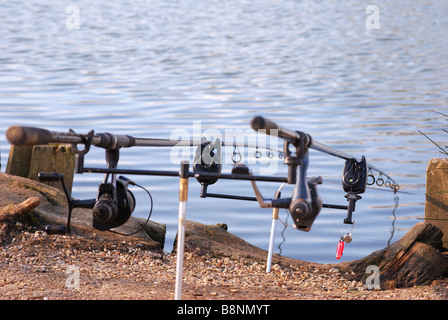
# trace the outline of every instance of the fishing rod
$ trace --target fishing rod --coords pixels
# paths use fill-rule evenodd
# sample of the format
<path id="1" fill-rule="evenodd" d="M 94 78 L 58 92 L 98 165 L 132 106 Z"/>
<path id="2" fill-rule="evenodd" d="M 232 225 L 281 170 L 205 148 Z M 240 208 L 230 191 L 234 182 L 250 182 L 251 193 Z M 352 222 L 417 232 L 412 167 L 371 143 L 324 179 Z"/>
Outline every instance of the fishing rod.
<path id="1" fill-rule="evenodd" d="M 198 146 L 202 144 L 211 142 L 204 138 L 200 140 L 188 139 L 170 139 L 134 137 L 129 135 L 119 135 L 108 133 L 94 133 L 93 129 L 87 134 L 79 134 L 70 129 L 68 133 L 52 131 L 41 128 L 21 126 L 11 126 L 6 133 L 11 144 L 18 145 L 41 145 L 51 143 L 63 143 L 75 145 L 80 144 L 99 147 L 110 150 L 122 148 L 139 147 L 181 147 Z M 278 149 L 261 145 L 247 143 L 221 141 L 221 146 L 248 147 L 277 151 L 280 153 L 281 158 L 283 153 Z M 257 151 L 256 158 L 260 157 L 259 151 Z M 233 161 L 238 163 L 238 160 Z"/>
<path id="2" fill-rule="evenodd" d="M 124 216 L 129 218 L 131 211 L 126 203 L 132 203 L 127 180 L 123 177 L 116 178 L 118 174 L 171 176 L 179 178 L 179 171 L 155 170 L 134 170 L 118 168 L 119 152 L 121 148 L 140 147 L 159 147 L 198 146 L 193 163 L 193 172 L 188 172 L 187 176 L 196 178 L 201 185 L 201 197 L 225 198 L 239 200 L 256 201 L 261 208 L 287 208 L 292 216 L 295 226 L 298 230 L 309 231 L 322 207 L 347 210 L 347 216 L 343 222 L 347 224 L 353 224 L 352 214 L 355 209 L 355 203 L 362 197 L 358 195 L 364 193 L 369 179 L 375 179 L 370 170 L 378 171 L 381 175 L 375 181 L 383 181 L 382 175 L 386 176 L 390 187 L 395 191 L 400 187 L 390 176 L 366 162 L 365 157 L 359 159 L 315 141 L 309 134 L 284 128 L 269 120 L 262 117 L 254 117 L 250 124 L 255 131 L 282 138 L 284 142 L 282 155 L 288 168 L 288 177 L 253 175 L 247 166 L 236 162 L 230 174 L 222 173 L 221 146 L 230 145 L 235 147 L 236 143 L 224 143 L 217 139 L 213 141 L 180 140 L 145 138 L 138 138 L 127 135 L 116 135 L 109 133 L 95 134 L 93 130 L 85 134 L 78 134 L 71 130 L 67 134 L 34 127 L 12 126 L 6 132 L 7 140 L 14 145 L 33 145 L 55 143 L 72 143 L 72 149 L 75 154 L 75 173 L 105 173 L 106 177 L 100 186 L 96 200 L 87 203 L 95 203 L 110 204 L 106 214 L 100 210 L 94 210 L 94 222 L 100 218 L 107 222 L 93 224 L 97 227 L 106 230 L 116 227 L 118 222 L 127 221 L 120 213 L 125 212 Z M 342 185 L 348 202 L 348 206 L 322 203 L 317 191 L 317 185 L 322 184 L 322 177 L 307 178 L 309 159 L 308 149 L 313 149 L 346 160 L 343 171 Z M 210 193 L 206 189 L 220 179 L 243 180 L 251 181 L 256 197 Z M 292 196 L 286 198 L 266 199 L 262 196 L 256 184 L 257 181 L 288 183 L 295 185 Z M 93 168 L 84 166 L 84 156 L 89 152 L 91 145 L 105 149 L 107 168 Z M 84 145 L 81 149 L 77 145 Z M 110 176 L 112 182 L 108 182 Z"/>
<path id="3" fill-rule="evenodd" d="M 148 138 L 135 137 L 128 135 L 119 135 L 108 133 L 103 133 L 95 134 L 93 130 L 86 134 L 79 134 L 70 129 L 69 132 L 57 132 L 48 130 L 41 128 L 21 126 L 11 126 L 6 133 L 9 143 L 16 145 L 39 145 L 51 143 L 63 143 L 72 144 L 75 153 L 86 153 L 90 150 L 85 148 L 84 152 L 79 150 L 77 145 L 82 144 L 86 147 L 94 146 L 110 150 L 122 148 L 139 147 L 187 147 L 203 145 L 212 142 L 203 139 L 199 140 Z M 237 164 L 241 159 L 241 153 L 235 148 L 239 146 L 277 151 L 280 159 L 284 157 L 284 152 L 275 148 L 255 144 L 221 141 L 221 146 L 231 146 L 235 147 L 232 157 L 232 161 Z M 344 153 L 331 148 L 313 140 L 310 148 L 339 157 L 346 160 L 354 159 L 353 157 Z M 372 185 L 376 181 L 371 170 L 377 171 L 380 175 L 378 184 L 383 181 L 382 175 L 386 176 L 387 180 L 391 182 L 390 188 L 398 187 L 398 184 L 389 176 L 384 172 L 369 163 L 368 167 L 370 172 L 369 176 L 372 181 L 367 185 Z M 273 128 L 274 123 L 269 123 L 265 129 L 267 134 L 272 130 L 279 130 L 279 136 L 288 139 L 295 139 L 295 135 L 294 131 L 277 127 L 277 129 Z M 257 117 L 253 119 L 255 126 L 264 125 L 265 118 Z M 261 153 L 257 150 L 255 153 L 255 158 L 260 158 Z M 273 153 L 268 153 L 269 158 L 273 158 Z"/>
<path id="4" fill-rule="evenodd" d="M 288 173 L 287 184 L 295 184 L 293 192 L 290 198 L 283 198 L 265 201 L 253 181 L 253 186 L 258 202 L 262 208 L 270 207 L 287 208 L 293 220 L 295 227 L 300 230 L 309 231 L 315 219 L 323 206 L 322 201 L 317 192 L 317 185 L 322 183 L 322 177 L 307 179 L 307 171 L 309 163 L 309 148 L 314 149 L 346 160 L 343 173 L 342 186 L 347 193 L 346 198 L 349 203 L 348 207 L 340 206 L 329 206 L 340 209 L 347 209 L 347 216 L 344 220 L 344 224 L 353 224 L 352 218 L 352 214 L 355 209 L 355 202 L 362 198 L 358 195 L 365 191 L 367 184 L 367 164 L 364 156 L 360 162 L 353 157 L 317 142 L 310 135 L 300 131 L 295 131 L 281 127 L 271 120 L 259 116 L 252 119 L 251 126 L 254 130 L 270 135 L 274 135 L 284 139 L 285 164 L 288 166 Z M 295 152 L 290 151 L 295 148 Z"/>
<path id="5" fill-rule="evenodd" d="M 270 134 L 273 130 L 273 134 L 283 138 L 295 146 L 300 140 L 308 140 L 309 148 L 349 161 L 355 161 L 359 162 L 359 160 L 347 154 L 327 146 L 314 140 L 308 135 L 302 132 L 290 130 L 279 126 L 274 122 L 262 117 L 256 117 L 251 120 L 252 129 Z M 368 178 L 372 180 L 367 182 L 367 185 L 372 185 L 376 183 L 379 186 L 384 185 L 393 189 L 395 193 L 400 188 L 397 182 L 386 173 L 371 164 L 367 165 L 369 171 Z M 372 170 L 373 170 L 379 173 L 378 180 L 374 176 Z M 387 178 L 386 183 L 383 177 Z"/>

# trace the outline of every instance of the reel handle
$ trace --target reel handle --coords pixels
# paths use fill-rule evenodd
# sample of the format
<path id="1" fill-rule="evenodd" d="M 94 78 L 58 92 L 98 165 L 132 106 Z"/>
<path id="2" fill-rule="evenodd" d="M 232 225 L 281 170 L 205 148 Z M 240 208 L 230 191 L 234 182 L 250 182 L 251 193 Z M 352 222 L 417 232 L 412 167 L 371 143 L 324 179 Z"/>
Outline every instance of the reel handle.
<path id="1" fill-rule="evenodd" d="M 39 181 L 58 181 L 62 179 L 63 179 L 62 175 L 56 172 L 49 172 L 51 173 L 44 172 L 40 172 L 39 171 L 38 176 Z"/>

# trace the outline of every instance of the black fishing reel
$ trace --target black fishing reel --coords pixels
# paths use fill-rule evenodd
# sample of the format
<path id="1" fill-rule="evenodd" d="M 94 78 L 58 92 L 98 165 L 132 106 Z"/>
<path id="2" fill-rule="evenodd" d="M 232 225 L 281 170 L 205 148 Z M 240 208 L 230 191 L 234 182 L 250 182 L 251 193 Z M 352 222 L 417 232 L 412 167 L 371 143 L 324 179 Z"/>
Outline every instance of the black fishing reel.
<path id="1" fill-rule="evenodd" d="M 45 231 L 49 234 L 61 234 L 70 233 L 71 212 L 75 208 L 85 208 L 92 209 L 92 226 L 98 230 L 103 231 L 118 227 L 127 222 L 134 210 L 136 202 L 133 194 L 128 188 L 130 184 L 135 185 L 133 181 L 125 177 L 121 176 L 116 180 L 115 186 L 111 183 L 104 183 L 100 184 L 97 198 L 82 200 L 72 198 L 67 189 L 63 175 L 56 172 L 48 173 L 42 172 L 38 174 L 39 181 L 60 181 L 67 199 L 68 205 L 68 213 L 66 226 L 47 226 Z"/>
<path id="2" fill-rule="evenodd" d="M 93 227 L 98 230 L 103 231 L 117 227 L 125 223 L 130 217 L 135 208 L 135 198 L 131 191 L 128 188 L 129 184 L 136 184 L 124 177 L 120 176 L 116 181 L 115 187 L 112 183 L 104 183 L 100 184 L 97 198 L 92 210 L 93 222 Z"/>
<path id="3" fill-rule="evenodd" d="M 322 183 L 322 177 L 314 177 L 309 179 L 307 183 L 309 192 L 309 197 L 307 200 L 303 199 L 298 199 L 290 203 L 289 210 L 290 214 L 293 219 L 295 228 L 302 231 L 310 231 L 312 225 L 320 212 L 323 205 L 322 200 L 317 190 L 317 185 Z"/>
<path id="4" fill-rule="evenodd" d="M 322 183 L 322 177 L 317 177 L 308 179 L 307 174 L 309 163 L 309 155 L 308 151 L 311 140 L 310 136 L 304 133 L 296 132 L 300 138 L 292 142 L 285 139 L 284 146 L 285 158 L 284 163 L 288 165 L 288 183 L 295 185 L 288 209 L 293 220 L 295 227 L 299 230 L 306 231 L 310 231 L 312 224 L 320 212 L 322 205 L 322 201 L 317 191 L 317 185 Z M 291 153 L 290 146 L 295 148 L 294 154 Z"/>

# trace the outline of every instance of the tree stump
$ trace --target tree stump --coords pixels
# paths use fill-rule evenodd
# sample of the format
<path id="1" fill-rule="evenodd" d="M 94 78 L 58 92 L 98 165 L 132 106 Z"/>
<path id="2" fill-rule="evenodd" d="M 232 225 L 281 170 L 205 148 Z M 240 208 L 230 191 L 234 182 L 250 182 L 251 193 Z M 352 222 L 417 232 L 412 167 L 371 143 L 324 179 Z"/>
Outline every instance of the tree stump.
<path id="1" fill-rule="evenodd" d="M 6 206 L 0 208 L 0 245 L 6 240 L 14 236 L 16 223 L 26 220 L 28 213 L 32 212 L 35 208 L 41 204 L 41 200 L 37 197 L 31 197 L 20 203 L 12 203 Z"/>
<path id="2" fill-rule="evenodd" d="M 442 232 L 438 228 L 431 224 L 426 222 L 419 222 L 411 230 L 395 243 L 383 249 L 376 251 L 361 259 L 342 263 L 335 265 L 346 273 L 352 271 L 359 280 L 365 280 L 370 274 L 366 272 L 367 267 L 371 265 L 378 267 L 380 272 L 380 284 L 381 288 L 386 288 L 389 284 L 393 284 L 393 287 L 409 287 L 428 284 L 437 279 L 448 276 L 448 256 L 441 252 L 442 246 Z"/>

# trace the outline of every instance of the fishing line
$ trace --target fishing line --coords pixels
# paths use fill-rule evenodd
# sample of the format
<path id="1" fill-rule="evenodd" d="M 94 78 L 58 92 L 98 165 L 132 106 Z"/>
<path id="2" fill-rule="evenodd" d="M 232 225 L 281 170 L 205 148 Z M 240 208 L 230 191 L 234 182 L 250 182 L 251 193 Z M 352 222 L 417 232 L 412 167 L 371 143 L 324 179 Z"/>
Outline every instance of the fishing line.
<path id="1" fill-rule="evenodd" d="M 286 220 L 286 222 L 284 222 L 280 219 L 280 215 L 278 219 L 280 223 L 282 223 L 284 226 L 282 232 L 281 230 L 281 234 L 283 241 L 280 242 L 278 246 L 280 256 L 282 252 L 281 245 L 286 242 L 286 238 L 284 233 L 285 233 L 286 230 L 288 225 L 287 226 L 287 221 L 289 218 L 289 213 L 285 208 L 285 212 L 287 213 Z"/>
<path id="2" fill-rule="evenodd" d="M 153 200 L 152 196 L 148 190 L 139 184 L 134 183 L 132 184 L 144 190 L 148 195 L 150 199 L 151 203 L 149 212 L 148 216 L 146 220 L 136 231 L 129 233 L 122 233 L 118 231 L 111 229 L 109 229 L 110 232 L 121 235 L 126 236 L 134 235 L 135 234 L 139 232 L 146 226 L 150 219 L 153 211 Z"/>
<path id="3" fill-rule="evenodd" d="M 351 226 L 350 232 L 345 233 L 344 237 L 343 235 L 344 233 L 343 229 L 342 231 L 336 221 L 333 209 L 332 208 L 328 208 L 334 224 L 340 236 L 340 239 L 344 239 L 348 234 L 350 237 L 350 241 L 347 237 L 346 240 L 349 242 L 343 241 L 347 243 L 351 242 L 351 236 L 355 225 L 355 221 L 353 221 L 352 228 Z M 324 201 L 327 202 L 325 190 L 321 190 L 321 193 Z"/>
<path id="4" fill-rule="evenodd" d="M 433 112 L 437 113 L 446 117 L 448 117 L 448 115 L 441 112 L 434 110 L 430 110 Z"/>
<path id="5" fill-rule="evenodd" d="M 338 224 L 336 222 L 334 214 L 332 208 L 329 208 L 330 216 L 331 214 L 332 218 L 334 224 L 337 229 L 337 232 L 340 234 L 342 234 L 341 230 L 339 228 Z M 323 190 L 321 190 L 321 194 L 324 201 L 327 202 L 326 192 Z"/>
<path id="6" fill-rule="evenodd" d="M 392 226 L 391 235 L 387 243 L 387 246 L 389 246 L 394 234 L 395 230 L 395 223 L 396 217 L 395 212 L 396 210 L 399 206 L 399 197 L 397 196 L 394 197 L 395 206 L 392 212 L 393 217 Z"/>
<path id="7" fill-rule="evenodd" d="M 439 152 L 443 154 L 448 155 L 448 152 L 446 151 L 441 147 L 427 135 L 422 132 L 421 131 L 417 129 L 417 131 L 427 138 L 427 139 L 440 149 L 440 151 Z"/>
<path id="8" fill-rule="evenodd" d="M 289 209 L 284 209 L 286 213 L 286 221 L 280 220 L 282 219 L 279 217 L 278 221 L 284 225 L 284 228 L 283 233 L 286 229 L 286 228 L 290 227 L 294 229 L 295 229 L 295 225 L 291 224 L 288 223 L 287 220 L 289 220 L 290 214 L 288 210 Z"/>

